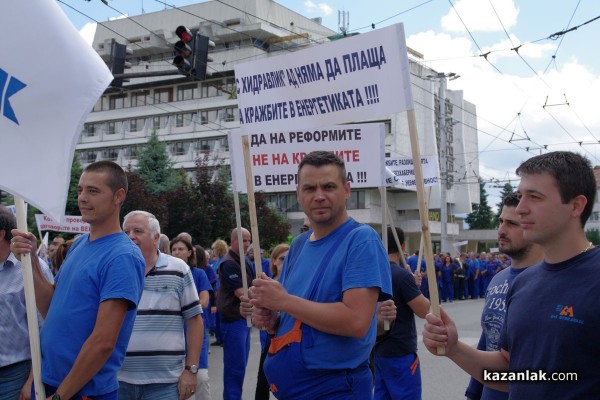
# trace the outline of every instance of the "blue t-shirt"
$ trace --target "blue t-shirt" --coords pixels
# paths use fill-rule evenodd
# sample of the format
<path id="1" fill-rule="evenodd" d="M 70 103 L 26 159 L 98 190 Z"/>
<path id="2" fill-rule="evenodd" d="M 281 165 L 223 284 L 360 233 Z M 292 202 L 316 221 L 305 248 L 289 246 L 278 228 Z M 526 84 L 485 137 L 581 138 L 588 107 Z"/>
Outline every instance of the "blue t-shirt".
<path id="1" fill-rule="evenodd" d="M 208 291 L 210 292 L 214 290 L 208 278 L 206 273 L 203 269 L 195 267 L 190 267 L 195 285 L 198 294 L 203 291 Z M 203 308 L 204 318 L 204 327 L 207 328 L 208 318 L 206 318 L 206 315 L 210 314 L 210 310 L 207 308 Z"/>
<path id="2" fill-rule="evenodd" d="M 600 249 L 596 247 L 561 263 L 554 264 L 542 263 L 528 268 L 515 279 L 507 295 L 507 312 L 500 346 L 510 353 L 509 371 L 545 371 L 549 379 L 553 372 L 577 372 L 577 381 L 529 381 L 513 382 L 509 384 L 510 399 L 541 399 L 600 399 L 600 345 L 598 338 L 600 327 Z"/>
<path id="3" fill-rule="evenodd" d="M 507 268 L 495 275 L 487 288 L 485 305 L 481 317 L 482 334 L 477 348 L 480 350 L 491 351 L 500 351 L 500 338 L 505 319 L 506 311 L 506 295 L 514 279 L 526 268 L 515 269 L 511 268 Z M 495 390 L 483 385 L 475 379 L 471 378 L 466 394 L 472 399 L 475 400 L 480 398 L 484 400 L 504 400 L 508 399 L 508 393 Z"/>
<path id="4" fill-rule="evenodd" d="M 392 293 L 389 261 L 380 238 L 374 230 L 367 225 L 360 225 L 342 238 L 329 260 L 324 265 L 327 269 L 318 285 L 316 294 L 312 301 L 323 303 L 342 302 L 344 291 L 355 288 L 380 288 L 379 301 L 389 299 Z M 329 334 L 311 329 L 311 338 L 303 338 L 303 358 L 308 369 L 338 369 L 355 368 L 368 359 L 376 338 L 376 321 L 374 313 L 369 331 L 362 339 Z M 295 255 L 299 245 L 299 240 L 307 237 L 302 235 L 294 240 L 284 262 L 281 279 L 282 284 L 289 293 L 304 298 L 308 297 L 310 286 L 317 269 L 330 248 L 335 245 L 337 235 L 344 224 L 355 224 L 354 219 L 350 219 L 324 238 L 314 241 L 306 241 L 299 255 Z M 281 336 L 292 329 L 295 319 L 283 312 L 277 335 Z M 294 265 L 289 264 L 290 260 L 295 260 Z"/>
<path id="5" fill-rule="evenodd" d="M 118 388 L 117 372 L 121 367 L 132 330 L 137 306 L 144 287 L 145 262 L 138 247 L 123 233 L 119 232 L 102 237 L 90 242 L 88 233 L 74 242 L 55 279 L 56 286 L 40 337 L 42 356 L 42 379 L 44 383 L 58 387 L 71 369 L 83 345 L 94 329 L 100 303 L 110 299 L 125 299 L 129 304 L 129 309 L 123 322 L 114 350 L 100 370 L 79 392 L 84 395 L 99 395 L 109 393 Z"/>
<path id="6" fill-rule="evenodd" d="M 417 269 L 418 257 L 417 255 L 413 255 L 409 257 L 406 260 L 407 265 L 409 265 L 412 272 L 414 273 Z M 426 269 L 426 265 L 425 260 L 423 257 L 421 260 L 421 267 L 420 269 L 421 271 Z"/>

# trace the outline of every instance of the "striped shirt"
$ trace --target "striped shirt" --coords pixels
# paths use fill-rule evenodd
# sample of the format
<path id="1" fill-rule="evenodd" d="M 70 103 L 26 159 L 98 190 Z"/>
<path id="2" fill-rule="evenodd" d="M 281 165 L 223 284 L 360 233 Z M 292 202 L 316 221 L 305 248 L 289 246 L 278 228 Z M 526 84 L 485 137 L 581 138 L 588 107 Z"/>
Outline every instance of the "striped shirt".
<path id="1" fill-rule="evenodd" d="M 132 384 L 170 383 L 177 382 L 184 368 L 185 354 L 184 320 L 199 315 L 202 311 L 190 268 L 184 261 L 159 252 L 159 257 L 154 268 L 145 277 L 144 289 L 138 308 L 131 337 L 128 346 L 124 363 L 118 374 L 118 380 Z"/>
<path id="2" fill-rule="evenodd" d="M 23 280 L 23 273 L 20 265 L 20 261 L 10 252 L 7 259 L 0 264 L 0 367 L 4 367 L 19 362 L 31 359 L 30 350 L 25 298 Z M 46 278 L 49 282 L 53 282 L 53 277 L 46 263 L 41 259 L 39 259 L 42 270 Z M 38 320 L 41 327 L 41 316 L 38 312 Z"/>

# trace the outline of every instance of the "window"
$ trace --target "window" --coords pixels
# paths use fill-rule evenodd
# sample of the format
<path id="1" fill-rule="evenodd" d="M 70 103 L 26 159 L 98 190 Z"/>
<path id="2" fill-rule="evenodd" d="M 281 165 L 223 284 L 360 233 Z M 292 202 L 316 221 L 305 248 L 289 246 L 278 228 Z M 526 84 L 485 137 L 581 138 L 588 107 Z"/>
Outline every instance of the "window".
<path id="1" fill-rule="evenodd" d="M 351 191 L 350 196 L 347 202 L 347 208 L 350 209 L 364 209 L 365 207 L 365 191 L 361 190 L 359 191 Z"/>
<path id="2" fill-rule="evenodd" d="M 236 108 L 232 107 L 220 110 L 220 117 L 222 121 L 227 122 L 231 122 L 235 120 L 235 114 Z"/>
<path id="3" fill-rule="evenodd" d="M 190 143 L 191 142 L 177 142 L 170 144 L 171 155 L 183 155 L 187 153 L 189 149 Z"/>
<path id="4" fill-rule="evenodd" d="M 125 107 L 125 102 L 127 98 L 127 97 L 126 93 L 121 95 L 114 95 L 109 97 L 109 108 L 110 110 L 121 109 Z"/>
<path id="5" fill-rule="evenodd" d="M 139 119 L 134 119 L 130 120 L 130 124 L 129 129 L 130 132 L 138 132 L 143 130 L 145 123 L 145 119 L 141 118 L 137 118 Z"/>
<path id="6" fill-rule="evenodd" d="M 92 137 L 100 134 L 102 125 L 98 123 L 94 124 L 85 124 L 84 127 L 84 135 L 87 137 Z"/>
<path id="7" fill-rule="evenodd" d="M 208 124 L 208 111 L 201 111 L 200 114 L 199 122 L 204 125 L 207 124 Z"/>
<path id="8" fill-rule="evenodd" d="M 113 148 L 111 149 L 107 149 L 102 152 L 103 159 L 108 160 L 115 161 L 118 157 L 119 153 L 119 149 L 117 148 Z"/>
<path id="9" fill-rule="evenodd" d="M 116 123 L 113 121 L 111 121 L 107 123 L 107 134 L 112 135 L 116 133 L 116 128 L 115 130 Z"/>
<path id="10" fill-rule="evenodd" d="M 194 92 L 197 87 L 197 84 L 190 84 L 188 85 L 183 85 L 178 87 L 177 90 L 177 101 L 181 101 L 193 99 L 194 97 Z"/>
<path id="11" fill-rule="evenodd" d="M 152 122 L 153 120 L 152 127 L 154 129 L 162 129 L 166 127 L 168 123 L 168 116 L 154 116 Z"/>
<path id="12" fill-rule="evenodd" d="M 138 91 L 134 93 L 132 93 L 131 98 L 131 107 L 135 107 L 144 106 L 148 103 L 149 93 L 149 91 L 145 90 L 141 91 Z"/>
<path id="13" fill-rule="evenodd" d="M 217 88 L 217 81 L 212 80 L 214 81 L 206 82 L 202 82 L 201 85 L 201 96 L 202 98 L 219 96 L 218 95 L 220 94 L 218 89 Z"/>
<path id="14" fill-rule="evenodd" d="M 266 195 L 266 200 L 271 206 L 275 207 L 278 211 L 283 212 L 289 212 L 300 211 L 300 208 L 297 202 L 296 193 L 291 193 L 289 194 L 276 194 Z"/>
<path id="15" fill-rule="evenodd" d="M 192 123 L 195 113 L 181 113 L 175 115 L 175 126 L 177 127 L 181 127 L 188 126 Z"/>
<path id="16" fill-rule="evenodd" d="M 85 150 L 87 151 L 82 151 L 80 155 L 81 160 L 85 163 L 91 163 L 96 161 L 97 155 L 97 151 L 93 150 Z"/>
<path id="17" fill-rule="evenodd" d="M 155 89 L 154 94 L 153 101 L 154 99 L 154 104 L 167 103 L 173 101 L 172 90 L 172 88 L 165 88 L 161 89 Z"/>

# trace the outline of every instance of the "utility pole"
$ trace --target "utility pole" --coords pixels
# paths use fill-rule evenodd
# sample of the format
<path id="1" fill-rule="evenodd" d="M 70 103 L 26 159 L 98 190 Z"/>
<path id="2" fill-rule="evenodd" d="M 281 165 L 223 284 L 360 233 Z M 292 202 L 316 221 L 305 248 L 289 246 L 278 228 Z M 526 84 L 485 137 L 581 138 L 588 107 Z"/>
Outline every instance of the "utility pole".
<path id="1" fill-rule="evenodd" d="M 447 78 L 451 80 L 457 79 L 459 75 L 452 73 L 440 73 L 436 75 L 429 75 L 425 78 L 432 80 L 436 80 L 440 82 L 438 96 L 440 104 L 438 119 L 438 123 L 440 135 L 440 146 L 439 150 L 440 162 L 440 179 L 441 183 L 440 198 L 440 213 L 441 239 L 440 243 L 442 252 L 449 251 L 447 227 L 448 221 L 447 196 L 448 170 L 447 172 L 447 123 L 445 105 L 446 98 Z"/>

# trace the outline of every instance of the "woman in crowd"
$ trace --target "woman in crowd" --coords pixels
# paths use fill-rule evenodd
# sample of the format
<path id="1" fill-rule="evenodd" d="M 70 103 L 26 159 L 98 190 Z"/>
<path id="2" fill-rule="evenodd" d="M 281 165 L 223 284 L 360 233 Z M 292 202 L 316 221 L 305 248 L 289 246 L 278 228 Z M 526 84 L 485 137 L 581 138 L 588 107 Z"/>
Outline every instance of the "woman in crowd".
<path id="1" fill-rule="evenodd" d="M 209 291 L 212 291 L 212 287 L 206 274 L 203 269 L 198 268 L 196 256 L 193 245 L 186 238 L 178 237 L 171 241 L 170 246 L 171 255 L 181 259 L 187 263 L 191 270 L 203 311 L 209 308 Z M 198 400 L 211 400 L 209 383 L 208 368 L 208 346 L 207 344 L 208 334 L 205 330 L 204 334 L 202 350 L 198 364 L 197 381 L 197 387 L 193 399 Z M 202 262 L 205 263 L 204 252 L 202 250 Z"/>

